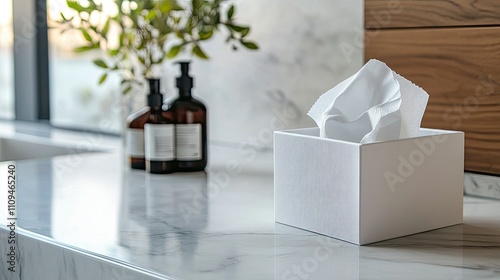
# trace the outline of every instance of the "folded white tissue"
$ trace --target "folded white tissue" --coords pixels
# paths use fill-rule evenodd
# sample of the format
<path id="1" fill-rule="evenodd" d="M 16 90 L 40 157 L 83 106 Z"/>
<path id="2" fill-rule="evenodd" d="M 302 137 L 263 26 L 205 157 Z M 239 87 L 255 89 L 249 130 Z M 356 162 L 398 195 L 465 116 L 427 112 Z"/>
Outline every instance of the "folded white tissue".
<path id="1" fill-rule="evenodd" d="M 408 138 L 417 136 L 429 96 L 425 91 L 389 68 L 384 62 L 373 59 L 368 62 L 355 74 L 322 95 L 311 108 L 308 114 L 317 124 L 320 129 L 320 137 L 359 143 L 368 143 Z"/>

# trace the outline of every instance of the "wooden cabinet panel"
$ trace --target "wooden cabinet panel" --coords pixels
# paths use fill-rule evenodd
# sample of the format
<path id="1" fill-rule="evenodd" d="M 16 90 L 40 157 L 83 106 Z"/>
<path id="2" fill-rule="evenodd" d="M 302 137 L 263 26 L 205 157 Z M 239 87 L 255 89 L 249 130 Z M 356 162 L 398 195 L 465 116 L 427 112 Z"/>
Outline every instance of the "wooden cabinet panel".
<path id="1" fill-rule="evenodd" d="M 469 26 L 500 25 L 500 0 L 422 0 L 418 1 L 406 0 L 365 0 L 365 28 L 371 29 L 378 28 L 428 27 Z"/>
<path id="2" fill-rule="evenodd" d="M 376 58 L 386 63 L 393 69 L 425 89 L 430 95 L 429 103 L 424 118 L 422 126 L 436 128 L 461 130 L 466 132 L 465 170 L 495 174 L 500 174 L 500 27 L 471 28 L 384 30 L 365 32 L 365 59 Z"/>

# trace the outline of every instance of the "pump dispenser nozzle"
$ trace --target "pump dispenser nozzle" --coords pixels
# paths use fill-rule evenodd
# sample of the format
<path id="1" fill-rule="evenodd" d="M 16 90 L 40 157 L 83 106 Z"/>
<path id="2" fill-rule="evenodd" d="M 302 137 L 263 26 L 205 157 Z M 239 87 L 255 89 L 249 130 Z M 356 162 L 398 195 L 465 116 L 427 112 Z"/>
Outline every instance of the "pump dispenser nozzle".
<path id="1" fill-rule="evenodd" d="M 189 68 L 190 62 L 179 62 L 181 71 L 181 76 L 176 79 L 176 86 L 179 90 L 180 95 L 189 95 L 191 92 L 192 87 L 193 89 L 193 79 L 189 74 Z"/>
<path id="2" fill-rule="evenodd" d="M 152 79 L 148 79 L 149 85 L 150 93 L 160 93 L 160 81 L 159 79 L 155 79 L 151 78 Z"/>
<path id="3" fill-rule="evenodd" d="M 149 89 L 150 91 L 147 97 L 148 105 L 148 106 L 153 107 L 161 106 L 163 102 L 163 97 L 161 93 L 160 92 L 160 79 L 148 79 L 149 85 Z"/>

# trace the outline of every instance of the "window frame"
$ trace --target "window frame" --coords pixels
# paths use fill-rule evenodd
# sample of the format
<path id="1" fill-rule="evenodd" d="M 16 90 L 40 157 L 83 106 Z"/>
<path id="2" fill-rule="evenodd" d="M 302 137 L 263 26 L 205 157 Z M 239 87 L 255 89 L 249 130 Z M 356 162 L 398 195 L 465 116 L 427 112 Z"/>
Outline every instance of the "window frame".
<path id="1" fill-rule="evenodd" d="M 13 32 L 14 36 L 13 51 L 14 77 L 14 120 L 43 123 L 52 127 L 73 131 L 97 132 L 104 135 L 115 136 L 120 136 L 119 133 L 94 129 L 71 127 L 60 127 L 51 123 L 50 108 L 50 86 L 48 24 L 47 13 L 47 0 L 12 0 L 13 18 Z"/>
<path id="2" fill-rule="evenodd" d="M 15 120 L 39 122 L 50 122 L 50 116 L 49 69 L 48 44 L 47 11 L 47 4 L 46 0 L 12 0 L 13 14 L 13 29 L 14 37 L 13 50 L 14 72 L 14 98 Z"/>

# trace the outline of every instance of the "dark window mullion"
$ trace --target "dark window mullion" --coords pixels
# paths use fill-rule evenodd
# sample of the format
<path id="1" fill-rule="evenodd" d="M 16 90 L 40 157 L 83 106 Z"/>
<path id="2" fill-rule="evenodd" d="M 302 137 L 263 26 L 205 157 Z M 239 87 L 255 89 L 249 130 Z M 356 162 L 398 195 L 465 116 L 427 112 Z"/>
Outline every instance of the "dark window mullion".
<path id="1" fill-rule="evenodd" d="M 30 121 L 38 121 L 41 119 L 49 119 L 49 107 L 48 50 L 47 25 L 46 0 L 13 0 L 14 58 L 15 115 L 17 120 Z"/>
<path id="2" fill-rule="evenodd" d="M 50 105 L 49 82 L 49 61 L 48 40 L 47 7 L 47 0 L 35 0 L 36 4 L 35 8 L 37 20 L 36 43 L 37 44 L 36 51 L 36 55 L 37 71 L 36 75 L 37 79 L 37 90 L 38 112 L 38 119 L 45 120 L 50 120 Z"/>

